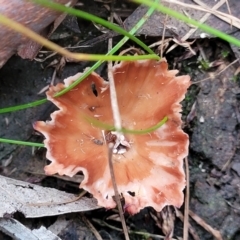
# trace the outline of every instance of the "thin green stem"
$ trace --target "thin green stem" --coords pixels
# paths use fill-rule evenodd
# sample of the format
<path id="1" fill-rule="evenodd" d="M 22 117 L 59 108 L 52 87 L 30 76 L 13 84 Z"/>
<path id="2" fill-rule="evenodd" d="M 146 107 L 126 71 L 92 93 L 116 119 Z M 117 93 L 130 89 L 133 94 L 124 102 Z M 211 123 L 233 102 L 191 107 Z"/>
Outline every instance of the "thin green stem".
<path id="1" fill-rule="evenodd" d="M 65 93 L 76 86 L 95 70 L 102 64 L 102 61 L 99 61 L 96 63 L 89 69 L 85 72 L 83 74 L 80 78 L 68 87 L 63 90 L 55 95 L 56 97 L 61 95 Z M 40 105 L 48 101 L 46 100 L 48 99 L 44 99 L 30 103 L 22 105 L 0 109 L 0 113 L 4 113 L 11 112 L 36 106 Z M 154 12 L 154 8 L 152 7 L 151 7 L 138 23 L 134 26 L 130 32 L 129 32 L 131 35 L 136 33 L 136 32 L 146 21 L 152 14 Z M 14 144 L 18 144 L 30 146 L 44 147 L 44 144 L 28 142 L 18 141 L 7 139 L 0 138 L 0 142 L 2 142 Z M 114 54 L 117 50 L 127 42 L 129 38 L 128 37 L 124 37 L 120 42 L 111 49 L 107 54 L 108 55 Z M 167 119 L 164 118 L 160 123 L 164 124 L 165 123 Z M 134 130 L 128 130 L 135 134 Z M 145 130 L 140 130 L 143 131 Z"/>
<path id="2" fill-rule="evenodd" d="M 106 27 L 126 36 L 135 42 L 140 46 L 147 52 L 151 54 L 156 54 L 150 48 L 137 38 L 122 28 L 103 19 L 91 14 L 87 13 L 83 11 L 79 10 L 69 7 L 67 7 L 61 4 L 56 3 L 52 1 L 46 0 L 31 0 L 34 2 L 52 9 L 66 13 L 91 21 L 95 22 L 102 25 L 102 26 Z"/>
<path id="3" fill-rule="evenodd" d="M 125 129 L 127 128 L 118 129 L 118 132 L 126 133 L 131 134 L 145 134 L 150 133 L 156 130 L 166 123 L 168 119 L 166 115 L 160 122 L 153 126 L 149 128 L 141 130 Z M 5 143 L 15 144 L 29 146 L 40 147 L 44 147 L 44 144 L 38 143 L 28 142 L 15 140 L 0 138 L 0 142 Z M 93 125 L 105 130 L 116 131 L 116 128 L 113 126 L 103 123 L 99 121 L 86 116 L 84 117 L 89 123 L 93 124 Z"/>
<path id="4" fill-rule="evenodd" d="M 120 129 L 116 129 L 116 127 L 102 122 L 100 121 L 85 115 L 86 116 L 81 116 L 86 119 L 86 121 L 92 124 L 92 125 L 105 130 L 112 131 L 116 131 L 124 133 L 133 134 L 145 134 L 150 133 L 156 130 L 161 127 L 161 126 L 167 122 L 168 118 L 166 115 L 160 122 L 159 122 L 155 125 L 146 129 L 137 130 L 131 129 L 122 128 Z"/>
<path id="5" fill-rule="evenodd" d="M 127 56 L 109 55 L 103 55 L 89 54 L 89 56 L 88 60 L 90 61 L 94 61 L 98 60 L 103 61 L 131 61 L 138 60 L 153 59 L 157 60 L 160 58 L 155 54 L 141 55 L 131 56 Z"/>
<path id="6" fill-rule="evenodd" d="M 0 142 L 5 143 L 9 143 L 11 144 L 22 145 L 36 147 L 44 147 L 44 144 L 40 143 L 35 143 L 31 142 L 21 141 L 9 139 L 0 138 Z"/>
<path id="7" fill-rule="evenodd" d="M 21 24 L 1 14 L 0 15 L 0 23 L 23 35 L 23 36 L 27 37 L 43 46 L 44 46 L 49 49 L 56 52 L 61 55 L 67 58 L 76 60 L 81 61 L 95 61 L 99 60 L 103 61 L 110 60 L 117 60 L 128 61 L 144 59 L 158 59 L 157 55 L 153 54 L 133 56 L 116 56 L 110 55 L 92 54 L 76 53 L 68 51 L 66 48 L 61 47 L 57 44 L 52 42 L 47 39 L 36 33 L 32 30 Z"/>
<path id="8" fill-rule="evenodd" d="M 47 99 L 45 98 L 43 99 L 29 103 L 15 106 L 4 108 L 0 109 L 0 114 L 5 113 L 12 112 L 20 110 L 26 109 L 40 105 L 47 102 Z"/>
<path id="9" fill-rule="evenodd" d="M 98 61 L 89 69 L 82 74 L 81 77 L 74 82 L 68 87 L 64 89 L 60 92 L 55 95 L 55 97 L 61 96 L 76 86 L 81 82 L 95 70 L 102 64 L 102 61 Z M 46 98 L 44 99 L 21 105 L 0 109 L 0 114 L 3 113 L 13 112 L 16 111 L 21 110 L 40 105 L 48 101 L 47 100 Z M 132 35 L 136 33 L 136 32 L 146 21 L 152 14 L 154 12 L 154 8 L 150 8 L 147 12 L 132 29 L 132 30 L 128 33 Z M 108 55 L 112 55 L 129 40 L 129 38 L 128 37 L 124 37 L 121 41 L 112 48 L 107 54 Z"/>
<path id="10" fill-rule="evenodd" d="M 159 11 L 166 14 L 183 21 L 186 23 L 191 24 L 205 31 L 222 39 L 239 47 L 240 47 L 240 42 L 238 39 L 231 36 L 209 26 L 187 17 L 184 15 L 171 9 L 166 7 L 161 4 L 147 0 L 133 0 L 134 2 L 141 3 L 154 8 L 158 11 Z"/>

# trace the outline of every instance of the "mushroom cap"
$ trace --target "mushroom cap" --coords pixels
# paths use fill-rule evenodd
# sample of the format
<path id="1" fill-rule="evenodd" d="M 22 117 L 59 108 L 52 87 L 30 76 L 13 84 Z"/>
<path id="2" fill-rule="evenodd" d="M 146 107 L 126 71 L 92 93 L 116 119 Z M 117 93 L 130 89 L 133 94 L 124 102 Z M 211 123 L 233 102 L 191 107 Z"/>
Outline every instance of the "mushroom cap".
<path id="1" fill-rule="evenodd" d="M 158 61 L 151 60 L 124 62 L 114 66 L 113 72 L 119 108 L 123 128 L 134 130 L 142 130 L 154 126 L 167 116 L 168 120 L 164 125 L 154 131 L 144 134 L 123 134 L 130 146 L 124 154 L 113 154 L 112 161 L 119 193 L 125 198 L 125 210 L 132 214 L 136 213 L 145 207 L 151 206 L 159 212 L 166 205 L 182 206 L 183 200 L 183 190 L 185 186 L 185 175 L 183 169 L 183 158 L 187 156 L 189 142 L 188 135 L 181 130 L 181 103 L 190 84 L 190 76 L 176 76 L 177 70 L 168 71 L 168 66 L 165 60 Z M 95 73 L 90 74 L 86 79 L 64 95 L 57 97 L 53 97 L 56 93 L 65 88 L 81 76 L 81 72 L 64 80 L 65 84 L 59 84 L 50 87 L 46 97 L 60 109 L 51 114 L 51 120 L 46 122 L 39 121 L 34 124 L 34 128 L 45 136 L 44 144 L 47 149 L 47 157 L 52 163 L 44 168 L 47 175 L 57 174 L 72 176 L 81 171 L 85 176 L 80 186 L 91 193 L 98 200 L 98 204 L 106 208 L 114 208 L 116 204 L 113 198 L 114 192 L 108 164 L 108 151 L 102 127 L 89 122 L 89 117 L 109 125 L 114 125 L 113 121 L 108 83 Z"/>

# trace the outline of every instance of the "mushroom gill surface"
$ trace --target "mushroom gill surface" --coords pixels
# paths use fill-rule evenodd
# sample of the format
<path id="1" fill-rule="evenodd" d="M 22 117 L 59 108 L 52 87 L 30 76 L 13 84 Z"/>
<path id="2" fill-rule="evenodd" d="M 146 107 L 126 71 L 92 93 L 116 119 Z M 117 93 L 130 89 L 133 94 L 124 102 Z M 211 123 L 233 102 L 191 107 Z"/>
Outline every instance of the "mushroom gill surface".
<path id="1" fill-rule="evenodd" d="M 123 62 L 113 67 L 113 72 L 122 124 L 123 128 L 135 130 L 146 129 L 155 125 L 167 116 L 168 120 L 164 125 L 152 132 L 145 134 L 135 134 L 123 133 L 121 142 L 116 144 L 116 136 L 113 131 L 107 130 L 89 122 L 89 119 L 94 119 L 109 125 L 113 125 L 113 121 L 108 83 L 94 72 L 70 91 L 59 97 L 54 97 L 54 94 L 67 87 L 81 75 L 80 73 L 66 79 L 64 84 L 59 84 L 50 87 L 46 97 L 60 109 L 51 114 L 51 120 L 46 122 L 39 121 L 34 124 L 34 128 L 45 136 L 44 144 L 47 149 L 47 157 L 52 163 L 44 168 L 47 175 L 57 174 L 72 176 L 81 170 L 84 175 L 84 179 L 80 186 L 91 193 L 98 200 L 98 204 L 106 208 L 114 208 L 116 204 L 113 198 L 114 194 L 108 163 L 108 154 L 107 143 L 113 142 L 115 146 L 113 157 L 113 164 L 119 193 L 125 198 L 125 209 L 132 214 L 136 213 L 145 207 L 151 206 L 159 212 L 165 205 L 173 205 L 179 208 L 183 202 L 183 190 L 185 186 L 185 175 L 183 169 L 183 158 L 187 156 L 189 140 L 181 128 L 181 103 L 190 84 L 190 76 L 176 76 L 177 70 L 168 70 L 168 66 L 165 60 L 158 62 L 151 60 Z"/>

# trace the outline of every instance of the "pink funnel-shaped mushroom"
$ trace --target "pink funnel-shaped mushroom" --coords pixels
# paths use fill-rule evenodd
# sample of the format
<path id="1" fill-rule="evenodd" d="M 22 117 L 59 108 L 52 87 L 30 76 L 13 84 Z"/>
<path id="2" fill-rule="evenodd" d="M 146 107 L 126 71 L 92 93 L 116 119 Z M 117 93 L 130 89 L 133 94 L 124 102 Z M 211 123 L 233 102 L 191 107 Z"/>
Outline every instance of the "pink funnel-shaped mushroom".
<path id="1" fill-rule="evenodd" d="M 163 60 L 159 62 L 151 60 L 144 61 L 122 62 L 114 67 L 113 71 L 122 123 L 123 128 L 135 130 L 146 129 L 155 125 L 167 116 L 168 120 L 164 125 L 152 132 L 145 134 L 122 134 L 122 143 L 116 146 L 114 150 L 113 159 L 114 170 L 119 193 L 125 198 L 125 210 L 133 214 L 146 207 L 151 206 L 159 212 L 165 205 L 173 205 L 179 208 L 183 202 L 183 190 L 185 186 L 185 177 L 183 169 L 183 158 L 187 156 L 189 143 L 188 136 L 181 130 L 181 103 L 190 84 L 189 76 L 176 76 L 177 70 L 168 71 L 168 64 Z M 84 175 L 84 179 L 80 186 L 91 193 L 98 200 L 98 204 L 106 208 L 114 208 L 116 204 L 113 198 L 114 192 L 108 164 L 108 152 L 106 144 L 110 142 L 115 143 L 116 136 L 114 132 L 105 130 L 96 124 L 90 123 L 88 119 L 94 119 L 113 126 L 113 121 L 108 83 L 95 73 L 91 73 L 84 81 L 62 96 L 54 98 L 54 94 L 68 86 L 82 74 L 78 74 L 65 80 L 65 84 L 59 84 L 51 87 L 46 96 L 60 109 L 51 114 L 51 121 L 35 123 L 34 128 L 43 134 L 46 138 L 44 142 L 47 149 L 47 157 L 52 163 L 45 167 L 46 174 L 56 174 L 72 176 L 81 170 Z"/>

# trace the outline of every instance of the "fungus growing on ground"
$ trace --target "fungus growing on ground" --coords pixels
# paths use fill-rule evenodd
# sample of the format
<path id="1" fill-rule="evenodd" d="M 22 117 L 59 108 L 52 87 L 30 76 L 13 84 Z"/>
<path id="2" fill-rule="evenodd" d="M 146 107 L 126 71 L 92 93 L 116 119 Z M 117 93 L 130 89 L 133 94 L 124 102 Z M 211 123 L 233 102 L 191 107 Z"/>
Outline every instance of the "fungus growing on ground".
<path id="1" fill-rule="evenodd" d="M 185 186 L 185 175 L 183 169 L 183 158 L 187 156 L 189 140 L 187 135 L 181 130 L 181 103 L 190 84 L 190 76 L 175 76 L 178 71 L 174 70 L 169 71 L 167 63 L 163 60 L 159 62 L 148 60 L 144 61 L 123 62 L 113 67 L 113 72 L 122 124 L 123 128 L 135 130 L 147 129 L 159 123 L 166 115 L 169 120 L 158 129 L 146 134 L 136 134 L 122 133 L 120 141 L 116 142 L 116 132 L 109 130 L 105 130 L 96 124 L 90 123 L 88 119 L 93 119 L 109 125 L 114 125 L 113 121 L 108 83 L 95 73 L 90 74 L 86 79 L 64 95 L 54 98 L 54 94 L 65 88 L 80 77 L 81 73 L 66 79 L 64 84 L 59 84 L 50 87 L 46 97 L 60 109 L 51 114 L 51 121 L 44 122 L 40 121 L 34 124 L 34 128 L 45 136 L 44 144 L 47 149 L 47 157 L 52 163 L 44 168 L 47 175 L 57 174 L 72 176 L 81 171 L 85 178 L 79 186 L 90 192 L 97 200 L 99 205 L 108 208 L 114 208 L 116 204 L 113 197 L 114 193 L 108 163 L 108 150 L 107 145 L 110 141 L 115 145 L 112 158 L 118 191 L 125 199 L 125 210 L 133 214 L 148 206 L 152 206 L 155 210 L 160 211 L 165 205 L 173 205 L 179 208 L 183 202 L 183 190 Z"/>

